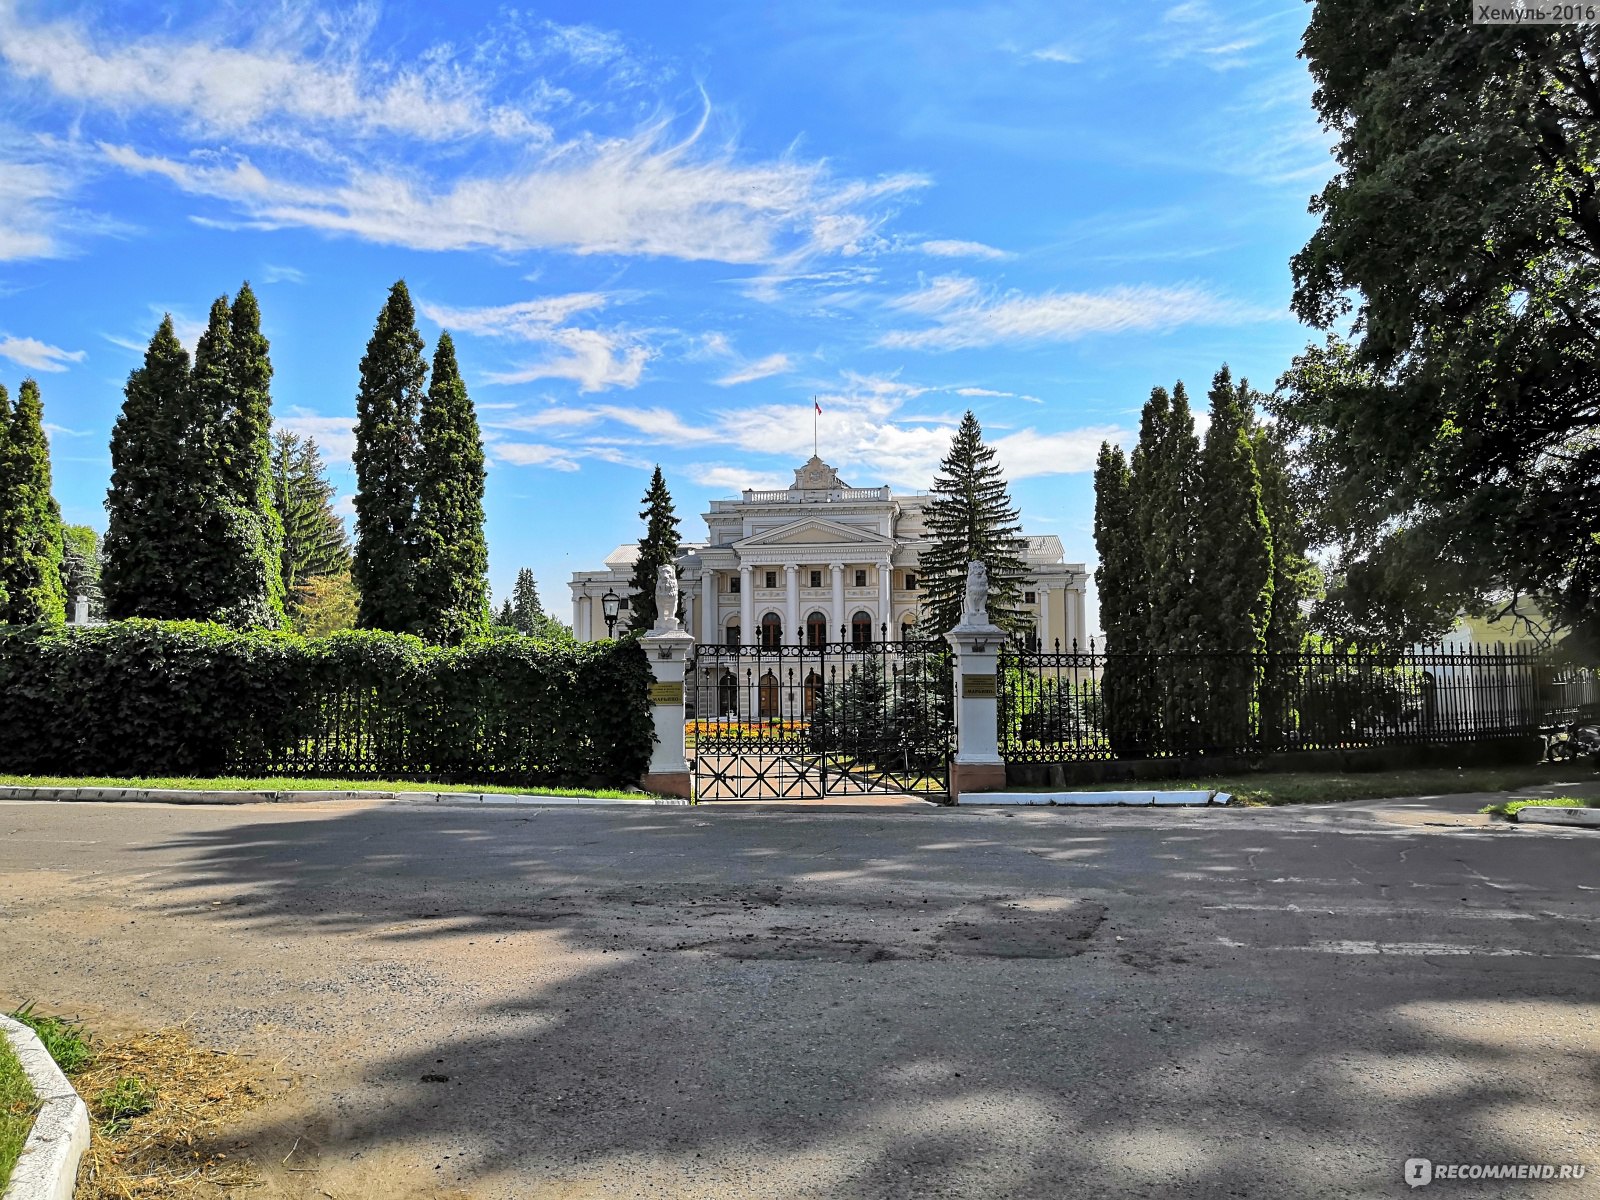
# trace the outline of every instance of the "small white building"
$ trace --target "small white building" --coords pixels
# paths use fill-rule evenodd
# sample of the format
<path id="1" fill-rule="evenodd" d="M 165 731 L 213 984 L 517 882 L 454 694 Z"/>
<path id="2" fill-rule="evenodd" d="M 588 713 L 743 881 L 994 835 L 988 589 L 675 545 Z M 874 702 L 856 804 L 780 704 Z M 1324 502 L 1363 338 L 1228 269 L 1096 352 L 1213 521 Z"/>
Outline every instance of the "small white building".
<path id="1" fill-rule="evenodd" d="M 783 490 L 745 490 L 738 499 L 713 501 L 705 517 L 707 540 L 682 545 L 678 566 L 686 628 L 703 643 L 795 645 L 799 636 L 806 645 L 878 639 L 886 626 L 892 639 L 901 637 L 916 621 L 921 591 L 917 575 L 920 552 L 929 545 L 924 515 L 928 494 L 896 495 L 890 487 L 854 488 L 840 480 L 835 469 L 814 456 L 795 472 L 795 483 Z M 1044 646 L 1086 644 L 1084 593 L 1087 571 L 1082 563 L 1067 564 L 1058 536 L 1027 536 L 1023 607 L 1034 615 L 1036 636 Z M 601 599 L 609 590 L 627 601 L 638 546 L 630 542 L 611 552 L 601 570 L 575 572 L 571 581 L 574 634 L 581 642 L 607 637 Z M 627 628 L 629 609 L 622 608 L 617 632 Z"/>

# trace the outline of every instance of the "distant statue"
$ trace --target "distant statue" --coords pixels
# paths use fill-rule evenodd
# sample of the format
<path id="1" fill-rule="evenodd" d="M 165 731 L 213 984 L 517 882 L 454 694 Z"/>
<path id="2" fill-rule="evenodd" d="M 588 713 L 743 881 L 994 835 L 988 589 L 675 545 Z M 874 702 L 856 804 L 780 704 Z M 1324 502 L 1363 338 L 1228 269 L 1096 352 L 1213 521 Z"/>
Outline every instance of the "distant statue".
<path id="1" fill-rule="evenodd" d="M 966 579 L 965 594 L 962 616 L 962 624 L 989 624 L 988 606 L 989 582 L 986 566 L 982 561 L 974 560 L 969 563 Z"/>
<path id="2" fill-rule="evenodd" d="M 663 564 L 658 568 L 655 589 L 656 620 L 653 631 L 660 632 L 678 632 L 681 628 L 681 622 L 678 618 L 679 590 L 676 568 L 671 564 Z"/>

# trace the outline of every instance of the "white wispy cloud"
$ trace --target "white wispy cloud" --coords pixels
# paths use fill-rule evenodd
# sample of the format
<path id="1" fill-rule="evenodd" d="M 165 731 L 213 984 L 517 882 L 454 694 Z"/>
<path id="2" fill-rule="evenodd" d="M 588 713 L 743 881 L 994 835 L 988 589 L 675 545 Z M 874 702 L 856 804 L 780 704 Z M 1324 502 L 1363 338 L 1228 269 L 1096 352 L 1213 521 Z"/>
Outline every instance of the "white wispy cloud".
<path id="1" fill-rule="evenodd" d="M 64 207 L 73 188 L 66 174 L 58 167 L 44 160 L 35 148 L 15 143 L 0 130 L 0 262 L 55 257 L 65 251 L 59 234 L 66 217 Z"/>
<path id="2" fill-rule="evenodd" d="M 934 257 L 987 259 L 994 260 L 1012 257 L 1008 252 L 977 241 L 946 239 L 936 239 L 919 242 L 915 248 L 923 253 Z"/>
<path id="3" fill-rule="evenodd" d="M 1159 22 L 1143 37 L 1154 46 L 1158 60 L 1167 63 L 1188 59 L 1197 61 L 1213 70 L 1225 71 L 1249 65 L 1254 57 L 1250 54 L 1267 40 L 1264 27 L 1272 18 L 1242 19 L 1232 12 L 1225 16 L 1218 13 L 1207 0 L 1185 0 L 1165 10 Z"/>
<path id="4" fill-rule="evenodd" d="M 751 362 L 747 362 L 715 381 L 718 386 L 730 387 L 786 373 L 793 369 L 793 362 L 787 353 L 775 353 Z"/>
<path id="5" fill-rule="evenodd" d="M 344 465 L 352 459 L 356 443 L 355 429 L 356 419 L 354 415 L 342 416 L 324 416 L 303 408 L 291 407 L 288 411 L 275 416 L 273 425 L 315 440 L 328 462 Z"/>
<path id="6" fill-rule="evenodd" d="M 979 387 L 968 386 L 953 389 L 956 395 L 972 398 L 1015 398 L 1031 403 L 1042 403 L 1039 397 L 1025 394 Z"/>
<path id="7" fill-rule="evenodd" d="M 285 20 L 260 29 L 249 46 L 232 46 L 217 41 L 156 35 L 130 39 L 103 35 L 71 19 L 28 24 L 12 0 L 0 0 L 0 57 L 17 77 L 45 86 L 64 99 L 102 107 L 124 116 L 155 109 L 177 114 L 191 130 L 204 134 L 282 142 L 287 130 L 337 130 L 358 135 L 393 134 L 436 142 L 487 135 L 521 141 L 548 139 L 549 127 L 514 106 L 492 103 L 487 96 L 489 82 L 442 47 L 399 67 L 368 54 L 365 43 L 371 22 L 338 28 L 328 21 Z"/>
<path id="8" fill-rule="evenodd" d="M 1092 334 L 1163 331 L 1187 325 L 1234 325 L 1274 319 L 1284 314 L 1230 300 L 1197 286 L 1119 286 L 1097 292 L 987 293 L 972 278 L 945 275 L 889 303 L 891 308 L 929 317 L 936 323 L 923 329 L 889 331 L 879 339 L 880 346 L 939 350 L 1029 341 L 1068 341 Z"/>
<path id="9" fill-rule="evenodd" d="M 263 268 L 262 279 L 265 284 L 287 283 L 298 284 L 303 284 L 306 279 L 305 273 L 299 269 L 289 266 L 269 264 Z"/>
<path id="10" fill-rule="evenodd" d="M 702 486 L 736 493 L 746 489 L 775 490 L 787 487 L 791 481 L 774 474 L 736 467 L 699 463 L 689 465 L 687 469 L 692 480 Z"/>
<path id="11" fill-rule="evenodd" d="M 32 370 L 43 372 L 63 372 L 69 369 L 68 364 L 82 362 L 86 357 L 86 351 L 69 351 L 29 337 L 0 336 L 0 356 Z"/>
<path id="12" fill-rule="evenodd" d="M 518 384 L 549 378 L 574 380 L 585 393 L 637 386 L 647 363 L 658 353 L 639 334 L 620 328 L 580 328 L 564 323 L 574 316 L 606 307 L 610 300 L 602 293 L 586 292 L 538 298 L 501 306 L 456 308 L 425 302 L 420 307 L 425 316 L 451 331 L 477 336 L 525 341 L 547 348 L 546 356 L 509 370 L 487 373 L 489 383 Z"/>
<path id="13" fill-rule="evenodd" d="M 509 464 L 523 466 L 540 466 L 559 471 L 572 472 L 581 469 L 571 449 L 545 444 L 505 442 L 496 442 L 488 449 L 492 457 Z"/>

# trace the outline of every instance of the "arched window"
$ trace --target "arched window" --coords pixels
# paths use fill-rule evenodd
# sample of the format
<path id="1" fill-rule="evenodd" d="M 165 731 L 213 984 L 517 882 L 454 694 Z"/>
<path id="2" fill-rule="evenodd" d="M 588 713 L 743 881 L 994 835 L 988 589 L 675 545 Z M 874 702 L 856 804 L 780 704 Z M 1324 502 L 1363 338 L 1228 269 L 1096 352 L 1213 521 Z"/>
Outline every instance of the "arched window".
<path id="1" fill-rule="evenodd" d="M 761 618 L 760 631 L 761 645 L 763 649 L 777 649 L 781 647 L 782 641 L 782 627 L 781 618 L 775 613 L 769 612 Z"/>
<path id="2" fill-rule="evenodd" d="M 758 695 L 759 715 L 762 719 L 775 718 L 780 715 L 780 692 L 778 680 L 774 673 L 768 670 L 760 679 Z"/>
<path id="3" fill-rule="evenodd" d="M 822 647 L 827 642 L 827 619 L 821 611 L 814 611 L 806 617 L 806 646 L 814 648 Z"/>
<path id="4" fill-rule="evenodd" d="M 742 630 L 739 622 L 735 620 L 726 626 L 725 644 L 729 647 L 738 648 L 741 644 L 741 638 Z"/>
<path id="5" fill-rule="evenodd" d="M 821 697 L 823 682 L 821 676 L 815 671 L 810 671 L 805 680 L 803 698 L 803 710 L 805 717 L 810 718 L 813 714 Z"/>
<path id="6" fill-rule="evenodd" d="M 738 690 L 736 678 L 732 671 L 725 669 L 722 673 L 718 686 L 718 707 L 720 716 L 737 716 L 738 698 Z"/>
<path id="7" fill-rule="evenodd" d="M 851 619 L 851 636 L 852 646 L 859 649 L 865 647 L 873 641 L 873 629 L 871 615 L 864 611 L 857 611 Z"/>
<path id="8" fill-rule="evenodd" d="M 915 618 L 908 615 L 902 619 L 900 627 L 900 636 L 901 642 L 915 640 L 917 635 L 917 628 Z"/>

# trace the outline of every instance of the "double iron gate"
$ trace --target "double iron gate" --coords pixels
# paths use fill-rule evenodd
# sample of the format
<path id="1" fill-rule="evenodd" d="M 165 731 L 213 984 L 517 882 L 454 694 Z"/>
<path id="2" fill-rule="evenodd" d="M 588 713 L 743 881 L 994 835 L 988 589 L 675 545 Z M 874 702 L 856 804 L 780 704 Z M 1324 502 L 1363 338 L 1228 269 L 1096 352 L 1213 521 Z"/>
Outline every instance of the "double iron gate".
<path id="1" fill-rule="evenodd" d="M 911 639 L 892 641 L 843 636 L 838 642 L 697 647 L 685 678 L 685 750 L 692 764 L 696 797 L 700 800 L 786 799 L 907 794 L 938 800 L 947 796 L 954 731 L 951 651 L 945 642 Z"/>

